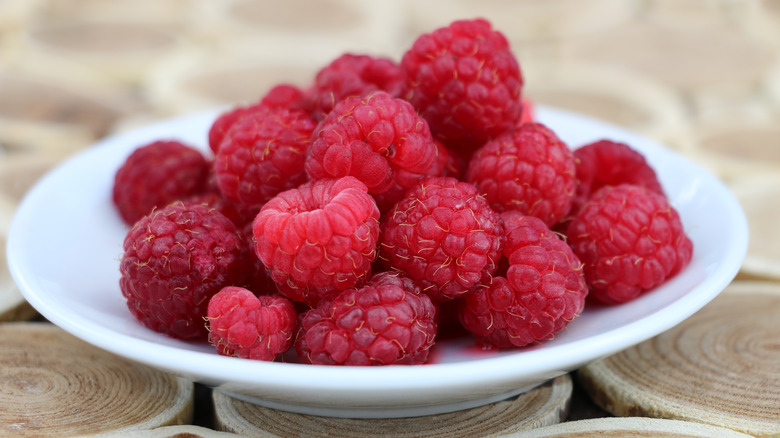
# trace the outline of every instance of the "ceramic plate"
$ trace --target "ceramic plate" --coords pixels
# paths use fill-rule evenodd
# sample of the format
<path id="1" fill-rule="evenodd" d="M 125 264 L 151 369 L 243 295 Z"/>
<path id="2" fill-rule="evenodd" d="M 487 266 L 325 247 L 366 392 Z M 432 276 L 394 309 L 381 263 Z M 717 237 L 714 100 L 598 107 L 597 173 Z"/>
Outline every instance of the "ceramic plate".
<path id="1" fill-rule="evenodd" d="M 739 203 L 719 180 L 695 163 L 654 142 L 608 124 L 568 112 L 540 106 L 537 116 L 573 148 L 603 138 L 626 142 L 644 154 L 658 174 L 672 205 L 679 211 L 687 233 L 695 244 L 691 265 L 669 282 L 629 303 L 613 307 L 587 308 L 567 329 L 548 342 L 528 348 L 490 353 L 475 348 L 470 338 L 439 341 L 431 353 L 432 363 L 418 366 L 342 367 L 260 362 L 217 355 L 209 345 L 181 342 L 143 328 L 129 313 L 118 286 L 122 242 L 127 231 L 112 204 L 111 193 L 114 173 L 136 146 L 159 139 L 177 139 L 207 150 L 206 133 L 218 111 L 195 114 L 107 138 L 65 162 L 38 182 L 22 202 L 11 226 L 7 249 L 11 272 L 27 300 L 46 318 L 79 338 L 116 354 L 197 381 L 234 396 L 269 407 L 310 414 L 351 417 L 390 417 L 426 415 L 473 407 L 511 397 L 563 373 L 657 335 L 684 320 L 715 297 L 735 277 L 747 250 L 747 224 Z"/>

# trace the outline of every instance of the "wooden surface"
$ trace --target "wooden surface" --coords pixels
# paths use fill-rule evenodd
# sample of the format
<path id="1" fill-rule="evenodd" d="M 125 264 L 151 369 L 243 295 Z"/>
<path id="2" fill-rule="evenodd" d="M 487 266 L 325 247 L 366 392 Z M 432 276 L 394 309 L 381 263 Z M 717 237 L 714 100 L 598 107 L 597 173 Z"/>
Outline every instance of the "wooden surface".
<path id="1" fill-rule="evenodd" d="M 644 416 L 694 421 L 727 427 L 755 436 L 776 436 L 780 434 L 780 299 L 780 284 L 764 282 L 734 282 L 710 304 L 693 316 L 657 337 L 604 359 L 593 362 L 579 369 L 576 377 L 594 401 L 604 409 L 617 416 Z"/>
<path id="2" fill-rule="evenodd" d="M 172 376 L 119 358 L 84 342 L 48 323 L 3 323 L 0 329 L 0 436 L 19 437 L 73 436 L 106 433 L 123 433 L 191 422 L 194 397 L 193 384 L 185 379 Z"/>
<path id="3" fill-rule="evenodd" d="M 131 0 L 0 0 L 0 251 L 4 251 L 4 233 L 17 202 L 43 171 L 105 136 L 163 119 L 218 106 L 254 101 L 271 85 L 287 80 L 305 87 L 316 70 L 343 52 L 366 53 L 398 59 L 419 33 L 430 31 L 459 18 L 486 17 L 509 38 L 525 76 L 525 95 L 533 100 L 601 118 L 658 140 L 714 171 L 743 200 L 753 234 L 740 278 L 780 283 L 780 239 L 773 219 L 780 203 L 777 192 L 780 164 L 777 129 L 780 124 L 780 0 L 521 0 L 447 0 L 372 2 L 349 0 L 296 1 L 252 0 L 159 0 L 141 3 Z M 772 344 L 759 342 L 742 329 L 722 327 L 665 348 L 677 353 L 674 363 L 653 348 L 649 359 L 631 364 L 633 386 L 655 368 L 683 364 L 692 376 L 718 374 L 716 387 L 725 392 L 719 397 L 686 399 L 689 409 L 707 410 L 711 417 L 730 415 L 727 427 L 776 427 L 780 419 L 764 421 L 765 412 L 753 406 L 771 387 L 749 379 L 755 366 L 769 382 L 780 370 Z M 590 430 L 617 427 L 611 436 L 621 436 L 625 423 L 613 415 L 660 415 L 646 399 L 633 411 L 606 411 L 592 400 L 593 391 L 575 378 L 564 429 Z M 159 430 L 147 436 L 209 436 L 219 426 L 210 388 L 195 383 L 192 429 Z M 23 300 L 8 276 L 3 255 L 0 259 L 0 321 L 42 320 Z M 745 317 L 765 314 L 766 293 L 719 300 L 737 308 L 744 305 Z M 638 349 L 692 336 L 679 327 Z M 684 379 L 668 380 L 671 396 L 691 393 Z M 726 351 L 742 365 L 732 370 L 712 356 Z M 595 399 L 619 399 L 622 392 L 609 386 Z M 90 419 L 103 412 L 94 404 L 79 412 Z M 704 417 L 686 416 L 685 428 Z M 27 414 L 47 418 L 47 412 L 32 409 Z M 716 302 L 702 314 L 719 312 Z M 730 400 L 730 404 L 709 405 L 715 400 Z M 44 363 L 29 369 L 44 370 Z"/>
<path id="4" fill-rule="evenodd" d="M 508 436 L 526 430 L 559 423 L 567 418 L 572 392 L 572 384 L 570 376 L 566 374 L 516 397 L 489 405 L 456 412 L 423 417 L 384 419 L 355 419 L 333 418 L 294 414 L 258 406 L 234 399 L 217 391 L 213 393 L 216 421 L 219 429 L 259 438 L 272 437 L 323 437 L 334 436 L 359 438 L 363 437 L 448 438 L 487 436 Z"/>

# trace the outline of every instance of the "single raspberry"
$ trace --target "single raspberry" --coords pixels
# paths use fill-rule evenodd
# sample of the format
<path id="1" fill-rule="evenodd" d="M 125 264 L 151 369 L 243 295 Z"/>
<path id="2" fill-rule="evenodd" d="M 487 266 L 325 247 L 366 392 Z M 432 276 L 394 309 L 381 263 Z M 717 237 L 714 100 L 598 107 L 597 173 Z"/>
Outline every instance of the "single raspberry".
<path id="1" fill-rule="evenodd" d="M 213 344 L 220 355 L 231 356 L 255 360 L 272 361 L 292 347 L 295 331 L 297 314 L 291 301 L 281 296 L 256 296 L 249 290 L 241 287 L 229 286 L 222 289 L 210 299 L 207 311 L 207 317 L 209 333 L 209 341 Z"/>
<path id="2" fill-rule="evenodd" d="M 462 324 L 472 333 L 479 343 L 501 348 L 519 347 L 547 340 L 562 330 L 583 310 L 588 290 L 583 273 L 582 265 L 569 246 L 537 218 L 513 210 L 501 214 L 506 232 L 506 241 L 503 253 L 508 258 L 509 266 L 505 277 L 496 276 L 491 283 L 485 285 L 464 298 L 460 316 Z"/>
<path id="3" fill-rule="evenodd" d="M 573 153 L 576 165 L 577 186 L 573 209 L 575 213 L 587 200 L 590 195 L 605 185 L 632 184 L 643 186 L 651 191 L 664 195 L 663 189 L 654 170 L 646 161 L 643 155 L 626 144 L 608 140 L 600 140 L 575 149 Z"/>
<path id="4" fill-rule="evenodd" d="M 347 53 L 340 56 L 317 72 L 313 86 L 305 92 L 303 99 L 303 105 L 315 121 L 319 122 L 325 118 L 338 102 L 348 97 L 359 97 L 374 91 L 384 91 L 395 97 L 399 97 L 403 87 L 403 81 L 400 67 L 392 59 Z"/>
<path id="5" fill-rule="evenodd" d="M 693 244 L 686 234 L 677 211 L 669 204 L 664 196 L 640 186 L 622 184 L 615 186 L 606 186 L 594 193 L 568 225 L 566 237 L 574 252 L 584 264 L 586 279 L 591 289 L 591 295 L 604 303 L 620 303 L 632 300 L 641 294 L 663 283 L 688 265 L 692 257 Z"/>
<path id="6" fill-rule="evenodd" d="M 205 339 L 207 332 L 203 319 L 206 315 L 209 299 L 223 287 L 244 283 L 246 274 L 246 247 L 232 222 L 216 210 L 205 205 L 175 202 L 163 208 L 157 209 L 137 222 L 126 235 L 123 246 L 124 252 L 120 265 L 120 287 L 130 312 L 146 327 L 179 339 Z"/>
<path id="7" fill-rule="evenodd" d="M 315 124 L 304 111 L 278 108 L 254 111 L 233 124 L 223 139 L 215 158 L 215 168 L 217 183 L 220 190 L 227 200 L 247 210 L 253 217 L 264 203 L 282 191 L 294 188 L 306 181 L 307 177 L 304 167 L 305 156 Z"/>
<path id="8" fill-rule="evenodd" d="M 498 213 L 492 210 L 474 186 L 450 177 L 427 177 L 410 190 L 385 216 L 382 225 L 382 235 L 380 239 L 380 256 L 387 267 L 404 272 L 411 278 L 420 282 L 423 291 L 438 301 L 444 301 L 460 297 L 472 291 L 482 283 L 488 281 L 496 269 L 503 243 L 503 230 Z"/>
<path id="9" fill-rule="evenodd" d="M 492 29 L 491 24 L 483 19 L 455 21 L 448 26 L 420 36 L 403 56 L 401 66 L 405 81 L 405 96 L 428 122 L 434 136 L 442 140 L 450 147 L 457 149 L 466 156 L 490 139 L 517 125 L 522 113 L 521 95 L 523 80 L 519 66 L 504 35 Z"/>
<path id="10" fill-rule="evenodd" d="M 208 140 L 209 146 L 213 153 L 217 153 L 221 144 L 229 129 L 237 122 L 242 120 L 254 112 L 262 112 L 268 109 L 264 105 L 256 104 L 245 106 L 236 106 L 220 114 L 214 121 L 210 127 L 208 133 Z"/>
<path id="11" fill-rule="evenodd" d="M 253 229 L 256 254 L 266 267 L 281 293 L 293 300 L 313 306 L 322 298 L 343 290 L 361 285 L 370 278 L 371 264 L 375 257 L 379 226 L 379 212 L 375 202 L 367 192 L 365 185 L 352 176 L 338 179 L 328 179 L 307 182 L 299 187 L 281 193 L 266 203 L 254 220 Z"/>
<path id="12" fill-rule="evenodd" d="M 196 149 L 178 141 L 170 140 L 159 140 L 140 146 L 131 153 L 116 173 L 112 193 L 113 201 L 125 223 L 131 225 L 157 207 L 161 208 L 170 203 L 202 192 L 206 188 L 210 166 L 204 155 Z"/>
<path id="13" fill-rule="evenodd" d="M 437 330 L 435 306 L 429 297 L 422 293 L 413 281 L 396 273 L 385 272 L 374 275 L 364 287 L 345 290 L 330 300 L 323 301 L 316 307 L 303 314 L 295 344 L 296 351 L 303 362 L 324 365 L 402 365 L 423 364 L 427 359 L 429 350 L 434 343 Z"/>
<path id="14" fill-rule="evenodd" d="M 312 142 L 306 158 L 305 169 L 311 179 L 336 178 L 351 175 L 365 183 L 370 193 L 376 196 L 381 210 L 385 210 L 400 198 L 406 190 L 423 177 L 438 172 L 437 161 L 437 149 L 426 122 L 416 114 L 414 108 L 407 102 L 382 91 L 376 91 L 362 97 L 350 97 L 336 104 L 335 108 L 318 126 L 312 137 Z"/>
<path id="15" fill-rule="evenodd" d="M 556 223 L 569 213 L 576 188 L 575 165 L 572 152 L 564 142 L 560 140 L 554 132 L 544 125 L 537 123 L 524 123 L 511 132 L 502 135 L 481 147 L 473 156 L 466 173 L 466 180 L 476 185 L 479 191 L 485 195 L 493 209 L 497 211 L 517 210 L 525 214 L 541 218 L 549 227 Z"/>
<path id="16" fill-rule="evenodd" d="M 303 110 L 303 106 L 304 92 L 296 86 L 291 84 L 278 84 L 270 89 L 260 100 L 260 105 L 270 108 L 298 109 Z"/>

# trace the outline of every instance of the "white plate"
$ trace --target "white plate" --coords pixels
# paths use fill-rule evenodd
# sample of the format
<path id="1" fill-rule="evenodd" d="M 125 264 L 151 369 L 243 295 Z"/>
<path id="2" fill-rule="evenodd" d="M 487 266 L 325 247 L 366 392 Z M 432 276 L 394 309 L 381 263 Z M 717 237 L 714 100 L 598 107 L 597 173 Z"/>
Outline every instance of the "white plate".
<path id="1" fill-rule="evenodd" d="M 196 114 L 108 138 L 69 160 L 45 176 L 24 198 L 12 223 L 7 249 L 11 272 L 27 300 L 47 319 L 78 337 L 108 351 L 205 384 L 254 403 L 295 412 L 342 417 L 390 417 L 428 415 L 477 406 L 513 396 L 547 380 L 652 337 L 678 324 L 714 298 L 735 276 L 747 251 L 747 224 L 739 203 L 719 180 L 699 166 L 660 145 L 614 126 L 567 112 L 542 107 L 538 109 L 538 118 L 574 147 L 602 138 L 624 141 L 643 153 L 657 172 L 695 247 L 691 265 L 669 282 L 629 303 L 612 307 L 588 308 L 553 340 L 532 348 L 489 353 L 476 350 L 469 339 L 439 342 L 432 353 L 434 363 L 420 366 L 342 367 L 262 362 L 219 356 L 207 345 L 181 342 L 145 329 L 129 314 L 118 286 L 119 266 L 126 229 L 110 201 L 114 173 L 134 147 L 160 138 L 179 139 L 207 150 L 206 133 L 218 111 Z"/>

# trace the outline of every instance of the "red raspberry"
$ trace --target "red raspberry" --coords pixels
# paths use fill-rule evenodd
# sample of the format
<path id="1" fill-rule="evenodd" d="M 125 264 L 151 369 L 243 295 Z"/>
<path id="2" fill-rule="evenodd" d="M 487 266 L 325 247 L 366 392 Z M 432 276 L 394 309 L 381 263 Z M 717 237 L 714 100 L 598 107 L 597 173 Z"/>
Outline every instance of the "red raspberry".
<path id="1" fill-rule="evenodd" d="M 626 144 L 607 140 L 601 140 L 583 146 L 577 149 L 573 153 L 576 165 L 577 187 L 573 210 L 575 213 L 587 200 L 590 195 L 605 185 L 632 184 L 643 186 L 651 191 L 664 195 L 663 189 L 654 170 L 646 161 L 643 155 Z"/>
<path id="2" fill-rule="evenodd" d="M 692 257 L 693 245 L 685 233 L 677 211 L 669 205 L 665 197 L 640 186 L 623 184 L 615 186 L 607 186 L 594 193 L 572 220 L 567 229 L 567 239 L 574 252 L 585 265 L 585 274 L 593 296 L 606 303 L 620 303 L 632 300 L 644 292 L 661 284 L 687 266 Z"/>
<path id="3" fill-rule="evenodd" d="M 365 96 L 348 98 L 336 104 L 335 108 L 318 126 L 313 136 L 306 160 L 306 171 L 311 179 L 336 178 L 351 175 L 365 183 L 370 193 L 376 196 L 383 211 L 399 199 L 405 191 L 423 177 L 440 171 L 436 163 L 437 149 L 426 122 L 416 114 L 414 108 L 407 102 L 382 91 L 376 91 Z"/>
<path id="4" fill-rule="evenodd" d="M 314 120 L 318 122 L 324 119 L 338 102 L 348 97 L 359 97 L 374 91 L 384 91 L 397 98 L 402 91 L 403 81 L 400 68 L 395 61 L 387 58 L 379 58 L 368 55 L 347 54 L 342 55 L 320 70 L 316 75 L 314 85 L 304 94 L 304 106 Z"/>
<path id="5" fill-rule="evenodd" d="M 281 293 L 293 300 L 313 306 L 322 298 L 343 290 L 362 285 L 370 276 L 371 264 L 375 256 L 379 225 L 379 212 L 375 202 L 367 192 L 365 185 L 353 177 L 345 177 L 340 179 L 328 179 L 308 182 L 295 189 L 283 192 L 267 202 L 254 220 L 253 229 L 256 254 L 268 269 L 271 277 L 277 285 Z"/>
<path id="6" fill-rule="evenodd" d="M 131 225 L 157 207 L 161 208 L 170 203 L 202 192 L 206 187 L 210 169 L 209 163 L 200 151 L 178 141 L 159 140 L 143 145 L 133 151 L 116 173 L 113 188 L 113 201 L 125 223 Z"/>
<path id="7" fill-rule="evenodd" d="M 305 156 L 315 124 L 303 110 L 277 109 L 255 110 L 232 125 L 223 140 L 216 155 L 215 164 L 216 179 L 220 190 L 227 200 L 247 210 L 252 218 L 264 203 L 282 191 L 294 188 L 305 182 L 307 178 L 304 168 Z"/>
<path id="8" fill-rule="evenodd" d="M 272 361 L 278 356 L 292 347 L 297 315 L 292 302 L 282 296 L 255 296 L 250 290 L 239 287 L 229 286 L 224 288 L 211 298 L 208 305 L 207 315 L 209 332 L 209 341 L 213 344 L 220 355 L 231 356 L 256 360 Z"/>
<path id="9" fill-rule="evenodd" d="M 233 124 L 243 119 L 247 116 L 255 112 L 274 108 L 279 109 L 302 110 L 303 91 L 293 85 L 285 84 L 280 84 L 270 89 L 266 95 L 257 103 L 245 106 L 237 106 L 220 114 L 211 125 L 208 134 L 208 141 L 211 150 L 216 154 L 223 139 Z"/>
<path id="10" fill-rule="evenodd" d="M 521 94 L 523 81 L 518 63 L 504 35 L 493 29 L 488 21 L 481 19 L 456 21 L 448 26 L 420 36 L 403 56 L 401 66 L 405 80 L 405 96 L 428 122 L 434 136 L 441 139 L 449 146 L 461 151 L 466 156 L 490 139 L 517 125 L 522 113 Z"/>
<path id="11" fill-rule="evenodd" d="M 364 287 L 345 290 L 331 300 L 322 301 L 319 306 L 303 314 L 295 344 L 296 350 L 302 362 L 325 365 L 404 365 L 421 364 L 426 361 L 437 332 L 435 307 L 431 299 L 420 291 L 413 281 L 396 273 L 385 272 L 374 275 Z"/>
<path id="12" fill-rule="evenodd" d="M 387 213 L 383 221 L 380 245 L 380 255 L 386 266 L 406 273 L 410 278 L 420 282 L 423 291 L 438 301 L 444 301 L 462 296 L 472 291 L 482 283 L 487 282 L 496 269 L 503 243 L 503 230 L 498 213 L 492 210 L 473 185 L 448 177 L 428 177 L 419 182 Z"/>
<path id="13" fill-rule="evenodd" d="M 296 86 L 289 84 L 280 84 L 271 88 L 260 101 L 260 105 L 270 108 L 303 109 L 304 92 Z"/>
<path id="14" fill-rule="evenodd" d="M 566 144 L 560 140 L 552 130 L 539 123 L 524 123 L 511 132 L 505 134 L 487 143 L 476 152 L 470 162 L 466 174 L 466 179 L 477 186 L 478 190 L 488 199 L 492 208 L 497 211 L 517 210 L 525 214 L 541 218 L 549 227 L 558 222 L 569 212 L 576 189 L 575 165 L 572 153 Z"/>
<path id="15" fill-rule="evenodd" d="M 492 282 L 465 297 L 460 315 L 462 324 L 471 332 L 480 343 L 501 348 L 520 347 L 549 339 L 566 327 L 583 309 L 588 291 L 579 259 L 574 255 L 570 247 L 553 232 L 540 219 L 515 211 L 509 211 L 502 214 L 507 238 L 503 254 L 508 258 L 509 266 L 506 277 L 495 276 Z"/>
<path id="16" fill-rule="evenodd" d="M 155 211 L 139 220 L 127 234 L 123 243 L 124 253 L 120 265 L 120 287 L 131 313 L 148 328 L 180 339 L 205 339 L 207 331 L 202 319 L 206 316 L 208 300 L 223 287 L 243 283 L 246 275 L 246 248 L 233 223 L 218 211 L 205 205 L 176 202 Z"/>

